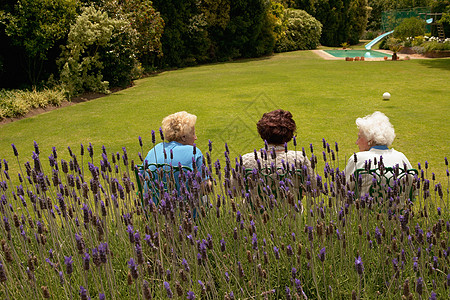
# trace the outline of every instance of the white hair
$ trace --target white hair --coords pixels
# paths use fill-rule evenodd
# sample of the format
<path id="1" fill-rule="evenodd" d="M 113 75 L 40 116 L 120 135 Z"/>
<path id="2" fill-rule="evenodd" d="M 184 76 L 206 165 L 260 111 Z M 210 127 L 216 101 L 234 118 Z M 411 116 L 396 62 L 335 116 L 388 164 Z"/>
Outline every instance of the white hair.
<path id="1" fill-rule="evenodd" d="M 192 129 L 195 125 L 197 118 L 198 117 L 185 111 L 181 111 L 170 115 L 164 118 L 162 122 L 162 129 L 165 137 L 169 142 L 174 141 L 181 142 L 184 136 L 191 133 Z"/>
<path id="2" fill-rule="evenodd" d="M 360 131 L 365 136 L 368 141 L 372 141 L 376 145 L 385 145 L 389 147 L 393 142 L 395 138 L 395 133 L 393 125 L 390 122 L 388 117 L 384 114 L 378 111 L 377 111 L 372 114 L 364 117 L 364 118 L 356 118 L 356 124 Z"/>

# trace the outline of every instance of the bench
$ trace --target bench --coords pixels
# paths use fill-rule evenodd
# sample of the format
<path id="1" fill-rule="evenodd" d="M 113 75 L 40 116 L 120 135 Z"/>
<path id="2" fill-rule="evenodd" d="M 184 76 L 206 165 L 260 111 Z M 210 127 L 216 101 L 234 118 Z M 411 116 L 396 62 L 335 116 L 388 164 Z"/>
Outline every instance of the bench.
<path id="1" fill-rule="evenodd" d="M 260 169 L 253 169 L 247 168 L 243 170 L 244 178 L 244 184 L 246 191 L 260 197 L 256 200 L 267 198 L 272 193 L 275 199 L 286 199 L 286 201 L 294 201 L 294 198 L 290 199 L 283 188 L 280 186 L 283 184 L 290 188 L 288 189 L 298 194 L 297 195 L 298 200 L 301 200 L 303 196 L 304 184 L 304 179 L 306 174 L 306 170 L 298 169 L 289 169 L 289 170 L 279 167 L 269 167 L 267 166 Z M 258 207 L 260 203 L 255 203 L 249 202 L 253 210 L 255 205 Z M 288 181 L 293 184 L 289 186 Z"/>
<path id="2" fill-rule="evenodd" d="M 359 198 L 364 183 L 368 184 L 367 180 L 370 180 L 369 195 L 374 198 L 382 197 L 383 199 L 396 196 L 407 195 L 412 202 L 414 199 L 414 194 L 415 190 L 414 179 L 418 174 L 417 169 L 410 169 L 400 168 L 398 165 L 394 167 L 382 167 L 371 169 L 364 169 L 366 168 L 357 169 L 354 173 L 356 183 L 355 186 L 355 197 Z"/>
<path id="3" fill-rule="evenodd" d="M 186 166 L 174 166 L 166 163 L 160 164 L 150 163 L 145 169 L 144 165 L 136 165 L 135 170 L 138 192 L 137 192 L 143 206 L 145 207 L 144 198 L 144 194 L 147 192 L 155 204 L 158 205 L 160 199 L 164 192 L 168 192 L 179 189 L 179 177 L 182 176 L 183 172 L 192 172 L 192 169 Z M 144 188 L 146 184 L 147 188 Z"/>

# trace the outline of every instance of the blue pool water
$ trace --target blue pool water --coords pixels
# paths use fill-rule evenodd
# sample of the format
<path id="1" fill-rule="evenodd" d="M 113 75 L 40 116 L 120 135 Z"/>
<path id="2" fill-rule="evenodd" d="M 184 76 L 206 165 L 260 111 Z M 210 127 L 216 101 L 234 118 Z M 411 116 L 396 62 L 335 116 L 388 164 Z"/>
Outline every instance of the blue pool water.
<path id="1" fill-rule="evenodd" d="M 381 52 L 370 50 L 371 51 L 363 50 L 323 50 L 327 53 L 335 57 L 355 57 L 376 58 L 381 58 L 389 55 L 386 54 Z"/>

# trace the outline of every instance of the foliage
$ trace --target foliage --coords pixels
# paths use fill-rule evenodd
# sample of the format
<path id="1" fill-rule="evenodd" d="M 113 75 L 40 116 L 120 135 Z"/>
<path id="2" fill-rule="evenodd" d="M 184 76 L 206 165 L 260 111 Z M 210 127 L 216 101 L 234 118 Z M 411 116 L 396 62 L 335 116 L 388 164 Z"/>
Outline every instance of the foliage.
<path id="1" fill-rule="evenodd" d="M 424 34 L 425 32 L 425 23 L 426 22 L 421 19 L 415 17 L 409 18 L 403 20 L 400 24 L 400 25 L 395 28 L 394 32 L 394 36 L 403 40 L 406 40 L 406 38 L 411 37 L 419 36 Z"/>
<path id="2" fill-rule="evenodd" d="M 128 45 L 127 50 L 137 57 L 135 58 L 143 65 L 145 69 L 153 69 L 155 58 L 163 55 L 162 50 L 161 38 L 164 30 L 164 22 L 159 12 L 156 11 L 150 0 L 130 0 L 126 1 L 108 0 L 101 7 L 108 12 L 110 17 L 116 19 L 125 19 L 129 21 L 132 29 L 136 32 L 127 36 L 134 35 L 134 41 L 123 42 L 115 42 L 115 39 L 112 40 L 112 47 L 121 47 L 121 45 Z M 111 75 L 115 72 L 112 70 L 106 73 Z M 115 86 L 113 82 L 109 84 Z M 119 39 L 124 39 L 124 36 Z"/>
<path id="3" fill-rule="evenodd" d="M 159 11 L 165 23 L 164 32 L 161 38 L 163 57 L 157 59 L 159 67 L 163 68 L 169 66 L 184 66 L 193 62 L 199 57 L 205 57 L 209 42 L 205 33 L 205 29 L 206 23 L 197 1 L 193 0 L 155 0 L 153 3 L 154 7 Z"/>
<path id="4" fill-rule="evenodd" d="M 301 0 L 295 1 L 281 1 L 295 8 L 304 10 L 320 21 L 323 26 L 322 31 L 322 35 L 320 40 L 321 44 L 328 46 L 338 46 L 344 42 L 348 42 L 352 44 L 358 43 L 360 38 L 365 31 L 370 10 L 366 0 L 335 0 L 323 1 Z"/>
<path id="5" fill-rule="evenodd" d="M 106 13 L 91 6 L 83 9 L 83 13 L 78 17 L 75 23 L 70 28 L 67 45 L 63 48 L 63 52 L 59 62 L 61 70 L 61 82 L 71 95 L 75 95 L 84 91 L 92 91 L 96 92 L 107 93 L 109 84 L 105 79 L 111 80 L 113 84 L 124 85 L 129 85 L 132 79 L 132 71 L 135 67 L 137 63 L 133 50 L 136 39 L 135 32 L 131 27 L 128 21 L 110 18 Z M 108 64 L 105 70 L 104 64 Z"/>
<path id="6" fill-rule="evenodd" d="M 287 9 L 284 13 L 284 18 L 286 25 L 286 29 L 279 40 L 278 40 L 275 48 L 277 52 L 314 49 L 318 47 L 321 34 L 322 26 L 316 19 L 303 10 Z"/>
<path id="7" fill-rule="evenodd" d="M 437 1 L 431 0 L 399 0 L 395 1 L 387 0 L 368 0 L 368 6 L 372 8 L 368 20 L 368 30 L 374 30 L 376 31 L 381 29 L 381 20 L 382 12 L 392 10 L 401 9 L 405 9 L 419 7 L 429 7 L 433 3 Z"/>
<path id="8" fill-rule="evenodd" d="M 76 16 L 76 10 L 79 2 L 70 0 L 19 0 L 14 6 L 5 11 L 6 13 L 0 15 L 0 22 L 5 25 L 5 33 L 11 40 L 14 45 L 23 49 L 26 55 L 27 71 L 31 84 L 36 85 L 40 78 L 44 62 L 48 59 L 56 59 L 49 52 L 53 47 L 58 46 L 67 34 L 69 26 Z"/>
<path id="9" fill-rule="evenodd" d="M 350 8 L 348 14 L 349 21 L 348 38 L 348 42 L 351 44 L 358 44 L 359 40 L 363 34 L 367 26 L 368 20 L 370 13 L 370 9 L 369 9 L 367 0 L 354 0 L 350 2 Z"/>
<path id="10" fill-rule="evenodd" d="M 44 108 L 51 105 L 54 106 L 59 106 L 62 102 L 66 100 L 66 90 L 59 88 L 50 89 L 46 88 L 38 92 L 36 89 L 30 91 L 22 90 L 0 90 L 0 119 L 17 117 L 25 115 L 27 112 L 34 108 Z"/>
<path id="11" fill-rule="evenodd" d="M 450 39 L 446 39 L 449 41 L 444 42 L 432 41 L 428 41 L 423 43 L 422 46 L 425 50 L 426 52 L 433 51 L 439 51 L 450 50 Z"/>
<path id="12" fill-rule="evenodd" d="M 387 39 L 387 45 L 391 51 L 393 51 L 395 53 L 400 51 L 403 46 L 401 40 L 391 37 Z"/>
<path id="13" fill-rule="evenodd" d="M 450 222 L 449 195 L 444 184 L 429 179 L 430 171 L 428 164 L 412 181 L 418 194 L 414 203 L 404 198 L 397 189 L 377 198 L 365 196 L 357 199 L 345 183 L 345 176 L 337 167 L 335 159 L 339 153 L 338 146 L 332 147 L 323 140 L 323 149 L 311 149 L 311 162 L 319 160 L 312 151 L 322 152 L 327 165 L 321 170 L 315 168 L 313 176 L 318 180 L 313 193 L 310 181 L 305 182 L 303 198 L 299 197 L 298 178 L 275 179 L 274 190 L 264 187 L 257 172 L 248 178 L 249 188 L 243 185 L 243 169 L 227 157 L 224 169 L 218 161 L 214 162 L 216 150 L 211 145 L 208 155 L 211 159 L 201 170 L 184 174 L 190 188 L 165 192 L 157 208 L 147 194 L 142 202 L 136 188 L 137 182 L 133 174 L 134 166 L 125 147 L 122 153 L 111 153 L 104 146 L 100 152 L 92 144 L 77 151 L 68 148 L 70 156 L 55 147 L 45 153 L 35 141 L 31 162 L 23 163 L 22 150 L 12 145 L 15 161 L 23 167 L 18 178 L 9 171 L 13 162 L 2 161 L 0 179 L 1 246 L 0 276 L 2 292 L 15 299 L 38 298 L 66 298 L 157 299 L 178 297 L 191 299 L 227 297 L 231 299 L 258 298 L 289 299 L 366 298 L 376 294 L 383 299 L 428 298 L 434 294 L 440 299 L 448 294 Z M 197 184 L 202 172 L 214 181 L 210 191 L 201 190 Z M 230 184 L 231 173 L 237 180 Z"/>
<path id="14" fill-rule="evenodd" d="M 272 53 L 275 40 L 275 36 L 273 32 L 274 24 L 277 21 L 269 13 L 271 6 L 270 2 L 261 0 L 252 0 L 248 1 L 242 0 L 230 1 L 230 20 L 226 27 L 221 34 L 222 38 L 218 39 L 217 34 L 213 39 L 217 45 L 218 51 L 217 57 L 221 60 L 242 57 L 255 57 Z"/>

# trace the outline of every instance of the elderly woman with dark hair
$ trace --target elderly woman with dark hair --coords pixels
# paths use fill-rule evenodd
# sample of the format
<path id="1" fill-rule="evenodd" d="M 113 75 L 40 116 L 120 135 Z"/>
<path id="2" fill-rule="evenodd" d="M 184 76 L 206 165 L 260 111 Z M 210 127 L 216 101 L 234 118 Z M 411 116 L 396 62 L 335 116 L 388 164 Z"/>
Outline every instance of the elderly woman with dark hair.
<path id="1" fill-rule="evenodd" d="M 312 177 L 311 180 L 314 180 L 310 162 L 306 156 L 300 151 L 287 150 L 287 143 L 293 139 L 296 128 L 296 124 L 291 113 L 282 109 L 278 109 L 270 112 L 264 113 L 262 117 L 257 124 L 257 129 L 260 136 L 265 142 L 265 150 L 258 151 L 254 150 L 254 152 L 246 154 L 242 156 L 243 167 L 254 169 L 266 165 L 270 167 L 272 163 L 278 168 L 282 167 L 289 168 L 294 164 L 295 168 L 300 168 L 303 166 L 307 166 L 308 174 Z"/>
<path id="2" fill-rule="evenodd" d="M 404 154 L 391 148 L 389 149 L 395 138 L 395 133 L 394 128 L 386 115 L 378 111 L 365 117 L 356 119 L 356 124 L 359 130 L 356 142 L 360 150 L 350 157 L 344 172 L 348 183 L 352 175 L 358 169 L 365 168 L 366 163 L 374 167 L 375 160 L 378 162 L 382 161 L 385 167 L 393 167 L 397 165 L 401 168 L 412 169 L 411 164 Z M 363 180 L 360 194 L 363 195 L 368 192 L 372 181 L 371 176 L 367 176 L 367 180 Z"/>

